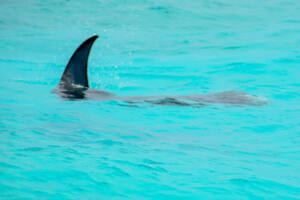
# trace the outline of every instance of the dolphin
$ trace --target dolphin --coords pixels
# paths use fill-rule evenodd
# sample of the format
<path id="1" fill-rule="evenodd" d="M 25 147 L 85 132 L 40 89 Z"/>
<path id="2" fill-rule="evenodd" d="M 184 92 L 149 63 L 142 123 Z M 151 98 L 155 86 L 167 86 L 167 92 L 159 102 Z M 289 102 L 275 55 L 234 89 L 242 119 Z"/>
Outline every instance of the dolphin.
<path id="1" fill-rule="evenodd" d="M 52 92 L 57 94 L 65 100 L 79 100 L 116 101 L 120 101 L 128 103 L 128 104 L 147 103 L 154 105 L 166 105 L 189 106 L 202 106 L 208 104 L 221 104 L 241 106 L 245 105 L 254 106 L 260 106 L 268 103 L 264 97 L 260 97 L 239 91 L 227 91 L 218 93 L 210 94 L 178 95 L 163 95 L 141 96 L 121 96 L 105 91 L 96 90 L 89 87 L 88 76 L 88 60 L 90 51 L 95 41 L 98 37 L 98 35 L 94 35 L 83 42 L 75 51 L 71 57 L 63 73 L 59 83 L 55 89 Z"/>

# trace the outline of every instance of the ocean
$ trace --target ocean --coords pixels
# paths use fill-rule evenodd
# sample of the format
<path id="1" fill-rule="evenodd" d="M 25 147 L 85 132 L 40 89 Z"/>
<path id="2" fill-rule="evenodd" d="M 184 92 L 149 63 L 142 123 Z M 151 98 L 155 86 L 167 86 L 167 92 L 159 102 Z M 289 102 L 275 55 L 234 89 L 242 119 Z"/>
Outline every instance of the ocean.
<path id="1" fill-rule="evenodd" d="M 217 0 L 118 0 L 101 0 L 73 1 L 67 0 L 0 0 L 0 7 L 0 173 L 0 200 L 23 199 L 157 199 L 196 199 L 300 199 L 300 1 L 288 0 L 259 1 Z M 89 78 L 91 87 L 121 95 L 154 95 L 159 94 L 174 95 L 207 94 L 225 91 L 236 90 L 264 97 L 269 104 L 261 106 L 239 106 L 211 104 L 201 107 L 163 106 L 155 105 L 127 106 L 117 101 L 95 101 L 89 100 L 67 101 L 50 92 L 55 88 L 72 53 L 82 41 L 95 34 L 100 35 L 91 52 L 89 62 Z"/>

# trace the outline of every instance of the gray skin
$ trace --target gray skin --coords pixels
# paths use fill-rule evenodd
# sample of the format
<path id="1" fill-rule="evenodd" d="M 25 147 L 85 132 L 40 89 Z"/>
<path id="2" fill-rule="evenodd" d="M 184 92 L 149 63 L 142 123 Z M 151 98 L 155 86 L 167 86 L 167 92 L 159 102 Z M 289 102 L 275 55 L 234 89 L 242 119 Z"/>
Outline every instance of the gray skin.
<path id="1" fill-rule="evenodd" d="M 244 92 L 238 91 L 229 91 L 204 95 L 199 94 L 191 95 L 164 95 L 142 96 L 119 96 L 105 91 L 101 91 L 89 88 L 88 78 L 87 73 L 89 53 L 94 42 L 99 36 L 92 36 L 82 43 L 73 54 L 68 63 L 57 87 L 52 92 L 57 94 L 65 100 L 87 100 L 108 101 L 112 100 L 125 102 L 129 105 L 141 103 L 148 103 L 154 105 L 165 105 L 188 106 L 192 106 L 196 107 L 208 104 L 223 104 L 239 106 L 247 105 L 248 106 L 260 106 L 268 103 L 265 98 L 254 96 Z"/>

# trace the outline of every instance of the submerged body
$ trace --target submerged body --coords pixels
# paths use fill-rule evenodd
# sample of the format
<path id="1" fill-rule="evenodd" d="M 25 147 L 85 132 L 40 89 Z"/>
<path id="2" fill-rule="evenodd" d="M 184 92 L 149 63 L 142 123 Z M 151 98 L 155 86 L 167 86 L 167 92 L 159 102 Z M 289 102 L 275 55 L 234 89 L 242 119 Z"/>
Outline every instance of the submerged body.
<path id="1" fill-rule="evenodd" d="M 87 88 L 78 88 L 70 90 L 66 90 L 65 88 L 60 88 L 58 87 L 52 91 L 58 94 L 64 99 L 67 100 L 85 100 L 108 101 L 122 101 L 131 104 L 144 103 L 142 102 L 149 103 L 155 105 L 166 105 L 189 106 L 200 106 L 208 104 L 224 104 L 241 106 L 243 105 L 254 106 L 258 106 L 262 105 L 267 104 L 267 99 L 260 97 L 251 95 L 247 93 L 239 91 L 229 91 L 205 95 L 201 94 L 189 95 L 173 95 L 164 95 L 142 96 L 119 96 L 109 92 L 103 91 Z"/>
<path id="2" fill-rule="evenodd" d="M 267 103 L 266 99 L 248 94 L 240 91 L 229 91 L 204 95 L 199 94 L 191 95 L 182 95 L 184 96 L 176 95 L 164 95 L 142 96 L 119 96 L 109 92 L 96 90 L 89 88 L 88 78 L 87 73 L 89 52 L 94 42 L 98 36 L 93 36 L 80 45 L 73 54 L 66 67 L 59 84 L 52 92 L 59 94 L 63 99 L 70 100 L 85 100 L 110 101 L 110 100 L 127 102 L 131 104 L 142 103 L 144 102 L 156 105 L 167 105 L 190 106 L 195 106 L 204 105 L 210 103 L 218 104 L 241 105 L 259 106 Z"/>

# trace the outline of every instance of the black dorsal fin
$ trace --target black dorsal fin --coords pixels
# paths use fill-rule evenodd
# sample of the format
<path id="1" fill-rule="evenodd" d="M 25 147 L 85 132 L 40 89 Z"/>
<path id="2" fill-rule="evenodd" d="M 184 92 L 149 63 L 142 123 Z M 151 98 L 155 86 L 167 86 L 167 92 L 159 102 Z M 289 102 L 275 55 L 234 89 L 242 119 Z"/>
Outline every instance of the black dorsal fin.
<path id="1" fill-rule="evenodd" d="M 61 78 L 59 85 L 68 86 L 72 86 L 72 84 L 79 85 L 77 86 L 89 87 L 87 71 L 88 63 L 88 59 L 90 51 L 91 48 L 94 42 L 98 37 L 97 35 L 96 35 L 89 38 L 80 45 L 73 54 L 68 63 Z"/>

